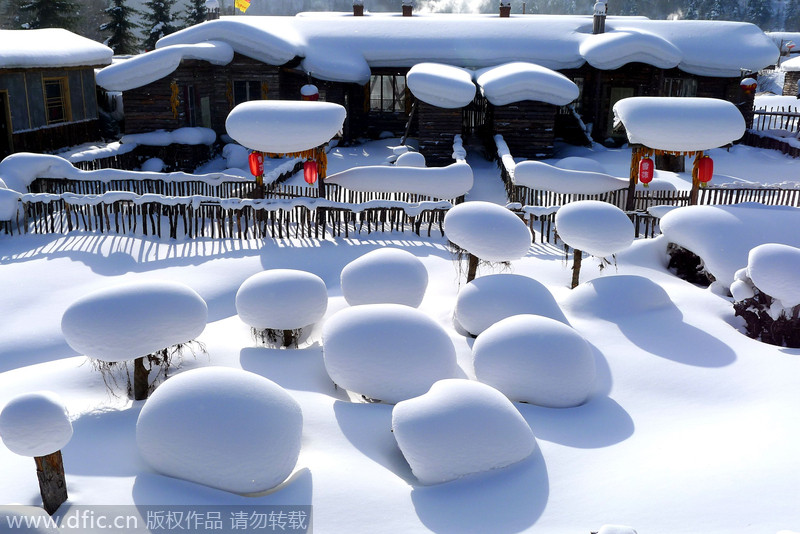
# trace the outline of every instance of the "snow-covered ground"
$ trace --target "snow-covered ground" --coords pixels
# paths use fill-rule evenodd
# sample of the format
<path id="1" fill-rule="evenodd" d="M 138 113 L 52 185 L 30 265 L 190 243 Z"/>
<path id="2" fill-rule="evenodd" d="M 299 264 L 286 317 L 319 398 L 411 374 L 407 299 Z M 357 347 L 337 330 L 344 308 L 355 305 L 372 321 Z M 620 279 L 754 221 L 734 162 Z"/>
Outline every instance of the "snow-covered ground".
<path id="1" fill-rule="evenodd" d="M 579 288 L 569 290 L 571 262 L 565 262 L 562 246 L 537 242 L 509 267 L 480 267 L 479 275 L 506 272 L 532 277 L 548 287 L 572 326 L 592 345 L 597 383 L 587 403 L 570 409 L 513 403 L 536 437 L 536 450 L 518 463 L 440 484 L 423 485 L 416 479 L 392 432 L 392 405 L 356 402 L 329 379 L 323 358 L 322 334 L 326 321 L 347 306 L 339 279 L 344 266 L 367 252 L 391 246 L 415 255 L 428 271 L 427 291 L 418 309 L 444 329 L 456 349 L 457 377 L 475 379 L 471 340 L 453 326 L 453 312 L 463 279 L 443 237 L 419 237 L 411 233 L 371 233 L 349 238 L 262 240 L 175 240 L 77 233 L 68 235 L 0 236 L 0 309 L 4 310 L 0 336 L 0 408 L 16 395 L 45 389 L 59 394 L 71 416 L 74 434 L 62 451 L 70 499 L 65 505 L 152 504 L 312 505 L 315 533 L 452 533 L 587 533 L 606 524 L 624 524 L 644 533 L 769 533 L 800 530 L 797 445 L 800 435 L 800 350 L 766 345 L 745 337 L 728 298 L 682 281 L 666 269 L 665 239 L 640 239 L 602 270 L 597 259 L 585 258 Z M 209 366 L 233 367 L 262 375 L 286 389 L 303 411 L 301 451 L 293 475 L 276 491 L 250 498 L 157 474 L 138 452 L 135 424 L 145 402 L 110 396 L 99 373 L 67 344 L 60 328 L 66 307 L 86 293 L 125 281 L 176 280 L 196 290 L 208 304 L 208 326 L 199 337 L 208 354 L 187 355 L 180 371 Z M 235 296 L 242 283 L 256 273 L 276 267 L 313 272 L 325 282 L 329 297 L 327 312 L 295 349 L 258 348 L 236 311 Z M 800 162 L 774 152 L 740 146 L 714 151 L 715 183 L 800 182 Z M 0 503 L 41 504 L 33 462 L 0 445 Z M 330 174 L 355 165 L 379 165 L 392 155 L 392 141 L 335 149 L 329 156 Z M 631 151 L 560 147 L 560 156 L 591 157 L 613 176 L 627 177 Z M 476 184 L 469 199 L 501 202 L 498 168 L 468 153 Z M 682 187 L 689 187 L 688 175 L 659 172 Z M 714 234 L 713 226 L 697 230 Z"/>

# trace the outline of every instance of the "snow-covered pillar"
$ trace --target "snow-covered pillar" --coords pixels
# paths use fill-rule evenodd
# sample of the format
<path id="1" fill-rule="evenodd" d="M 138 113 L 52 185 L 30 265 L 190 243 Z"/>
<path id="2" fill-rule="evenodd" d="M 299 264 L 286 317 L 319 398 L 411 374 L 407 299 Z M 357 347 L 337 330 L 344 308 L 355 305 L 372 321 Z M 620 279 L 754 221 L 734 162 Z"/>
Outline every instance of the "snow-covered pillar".
<path id="1" fill-rule="evenodd" d="M 511 1 L 500 1 L 499 8 L 499 16 L 504 18 L 510 16 L 511 5 Z"/>
<path id="2" fill-rule="evenodd" d="M 405 16 L 412 16 L 413 12 L 413 0 L 403 0 L 402 5 L 402 15 Z"/>
<path id="3" fill-rule="evenodd" d="M 356 16 L 363 16 L 364 14 L 364 7 L 363 0 L 353 0 L 353 15 Z"/>
<path id="4" fill-rule="evenodd" d="M 603 0 L 599 0 L 594 4 L 593 25 L 593 34 L 597 34 L 604 33 L 605 27 L 605 20 L 607 13 L 607 3 Z"/>

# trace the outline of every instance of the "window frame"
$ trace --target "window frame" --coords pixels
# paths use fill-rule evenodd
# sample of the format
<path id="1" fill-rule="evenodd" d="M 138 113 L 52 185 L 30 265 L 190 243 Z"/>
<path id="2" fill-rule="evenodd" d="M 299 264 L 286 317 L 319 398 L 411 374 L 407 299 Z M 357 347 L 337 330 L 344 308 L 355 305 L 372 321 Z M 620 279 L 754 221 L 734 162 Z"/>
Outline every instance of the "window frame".
<path id="1" fill-rule="evenodd" d="M 369 88 L 369 111 L 373 113 L 386 113 L 388 114 L 397 113 L 408 114 L 407 108 L 408 92 L 406 75 L 402 74 L 372 74 L 370 78 Z M 402 87 L 398 85 L 398 80 L 402 80 Z"/>
<path id="2" fill-rule="evenodd" d="M 45 118 L 47 125 L 51 125 L 62 124 L 72 122 L 72 112 L 70 104 L 70 100 L 69 81 L 67 76 L 53 76 L 51 77 L 42 77 L 42 82 Z M 59 95 L 55 96 L 48 96 L 48 87 L 57 86 Z M 53 118 L 51 110 L 61 109 L 61 118 Z"/>

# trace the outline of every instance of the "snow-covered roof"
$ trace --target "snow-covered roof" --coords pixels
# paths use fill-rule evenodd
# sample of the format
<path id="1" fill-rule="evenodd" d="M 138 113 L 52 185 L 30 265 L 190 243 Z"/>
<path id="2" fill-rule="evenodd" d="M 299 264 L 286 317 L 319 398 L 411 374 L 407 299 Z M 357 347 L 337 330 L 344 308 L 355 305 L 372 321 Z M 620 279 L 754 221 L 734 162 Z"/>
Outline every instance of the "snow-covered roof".
<path id="1" fill-rule="evenodd" d="M 65 67 L 110 65 L 114 51 L 105 45 L 60 28 L 30 30 L 0 30 L 0 68 L 58 68 Z"/>
<path id="2" fill-rule="evenodd" d="M 800 55 L 791 59 L 784 61 L 781 65 L 781 70 L 788 72 L 795 72 L 800 71 Z"/>
<path id="3" fill-rule="evenodd" d="M 638 143 L 653 149 L 672 151 L 700 151 L 721 147 L 741 138 L 745 131 L 745 124 L 743 116 L 733 103 L 719 99 L 692 97 L 631 97 L 619 101 L 614 106 L 615 123 L 621 121 L 625 128 L 630 143 Z"/>
<path id="4" fill-rule="evenodd" d="M 524 62 L 513 62 L 497 66 L 479 70 L 474 73 L 476 81 L 487 100 L 494 105 L 501 106 L 525 100 L 531 100 L 560 106 L 565 105 L 577 99 L 580 94 L 578 86 L 562 74 L 536 64 Z"/>
<path id="5" fill-rule="evenodd" d="M 592 16 L 531 15 L 500 18 L 495 15 L 461 14 L 421 14 L 405 18 L 396 14 L 375 14 L 359 17 L 338 13 L 315 13 L 292 17 L 226 17 L 196 25 L 164 37 L 157 44 L 157 48 L 214 41 L 227 42 L 236 52 L 268 64 L 281 65 L 297 57 L 303 69 L 319 79 L 363 84 L 368 81 L 371 67 L 411 67 L 422 62 L 434 62 L 469 68 L 485 68 L 516 61 L 525 61 L 556 70 L 576 68 L 587 62 L 597 68 L 608 69 L 636 61 L 663 67 L 676 67 L 695 75 L 738 77 L 742 69 L 755 71 L 776 61 L 778 48 L 758 27 L 747 23 L 712 21 L 663 21 L 632 17 L 606 17 L 606 34 L 592 35 Z"/>

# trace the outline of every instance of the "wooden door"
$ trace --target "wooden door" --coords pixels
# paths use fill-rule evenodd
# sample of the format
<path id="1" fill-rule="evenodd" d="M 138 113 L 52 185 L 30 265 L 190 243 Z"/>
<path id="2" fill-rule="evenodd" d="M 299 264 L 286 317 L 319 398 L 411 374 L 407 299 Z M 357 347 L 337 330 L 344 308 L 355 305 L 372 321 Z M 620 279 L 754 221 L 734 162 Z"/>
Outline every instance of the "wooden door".
<path id="1" fill-rule="evenodd" d="M 11 119 L 8 101 L 8 91 L 0 91 L 0 160 L 13 152 L 12 133 Z"/>

